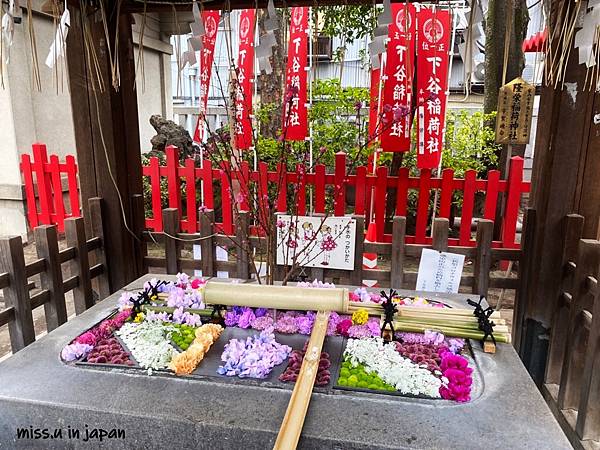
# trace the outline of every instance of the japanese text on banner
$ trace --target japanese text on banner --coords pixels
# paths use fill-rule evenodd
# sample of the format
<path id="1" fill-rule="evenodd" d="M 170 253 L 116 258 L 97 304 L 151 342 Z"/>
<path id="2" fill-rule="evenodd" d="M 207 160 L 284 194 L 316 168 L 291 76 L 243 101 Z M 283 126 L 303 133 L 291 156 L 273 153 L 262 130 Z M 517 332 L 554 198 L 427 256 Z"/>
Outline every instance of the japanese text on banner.
<path id="1" fill-rule="evenodd" d="M 239 48 L 237 72 L 237 79 L 235 105 L 235 135 L 237 148 L 244 150 L 249 149 L 252 145 L 252 126 L 251 122 L 252 108 L 252 82 L 254 74 L 254 42 L 255 9 L 245 9 L 240 13 L 239 30 Z"/>
<path id="2" fill-rule="evenodd" d="M 414 67 L 415 17 L 415 6 L 411 4 L 406 4 L 393 3 L 392 8 L 393 21 L 389 26 L 389 40 L 386 52 L 385 78 L 383 93 L 383 131 L 381 137 L 381 146 L 383 151 L 400 151 L 404 152 L 410 150 L 410 135 L 412 120 L 411 106 L 412 100 L 412 90 Z"/>
<path id="3" fill-rule="evenodd" d="M 450 12 L 446 10 L 423 8 L 417 13 L 418 29 L 417 64 L 418 115 L 418 149 L 417 164 L 418 168 L 436 168 L 439 164 L 443 147 L 445 123 L 445 115 L 448 80 L 449 51 L 451 27 Z"/>
<path id="4" fill-rule="evenodd" d="M 308 53 L 308 31 L 309 7 L 304 7 L 292 7 L 288 52 L 288 58 L 286 76 L 286 97 L 283 112 L 283 135 L 286 140 L 299 141 L 303 140 L 307 137 L 308 131 L 307 108 L 307 73 L 306 69 Z"/>
<path id="5" fill-rule="evenodd" d="M 205 34 L 202 38 L 202 46 L 200 58 L 200 72 L 199 95 L 199 106 L 200 104 L 199 114 L 194 135 L 194 142 L 201 143 L 204 136 L 204 119 L 206 112 L 210 82 L 214 57 L 214 51 L 220 17 L 220 11 L 204 11 L 202 14 L 202 19 L 204 23 Z"/>

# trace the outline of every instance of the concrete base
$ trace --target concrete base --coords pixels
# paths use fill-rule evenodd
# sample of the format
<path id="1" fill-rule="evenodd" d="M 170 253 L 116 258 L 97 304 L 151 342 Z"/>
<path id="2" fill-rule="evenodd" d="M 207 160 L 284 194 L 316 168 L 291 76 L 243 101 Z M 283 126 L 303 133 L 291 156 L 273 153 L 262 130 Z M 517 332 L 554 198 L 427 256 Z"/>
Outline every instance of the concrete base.
<path id="1" fill-rule="evenodd" d="M 143 448 L 272 449 L 291 394 L 291 390 L 236 383 L 223 383 L 210 378 L 203 380 L 179 378 L 172 376 L 150 376 L 121 369 L 106 371 L 66 365 L 58 359 L 62 347 L 80 333 L 106 316 L 116 305 L 117 293 L 0 364 L 0 448 L 103 448 L 120 449 Z M 467 404 L 330 390 L 326 393 L 313 393 L 299 447 L 306 449 L 387 449 L 391 448 L 482 449 L 564 449 L 571 447 L 511 345 L 499 345 L 495 355 L 483 354 L 474 343 L 475 356 L 483 381 L 483 390 L 475 400 Z M 62 439 L 17 439 L 17 427 L 47 428 L 52 434 L 56 428 L 62 429 Z M 124 429 L 125 438 L 82 440 L 94 429 Z M 129 290 L 140 289 L 147 276 L 125 287 Z M 69 427 L 80 431 L 80 439 L 68 439 Z M 454 303 L 469 296 L 456 295 Z"/>

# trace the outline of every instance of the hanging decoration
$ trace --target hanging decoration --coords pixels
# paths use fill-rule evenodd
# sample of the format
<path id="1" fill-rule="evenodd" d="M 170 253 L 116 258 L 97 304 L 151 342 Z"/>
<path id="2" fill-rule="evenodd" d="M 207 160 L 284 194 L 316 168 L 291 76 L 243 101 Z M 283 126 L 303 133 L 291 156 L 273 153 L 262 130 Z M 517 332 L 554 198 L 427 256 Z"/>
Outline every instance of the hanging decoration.
<path id="1" fill-rule="evenodd" d="M 202 51 L 202 44 L 203 38 L 206 33 L 203 20 L 202 19 L 202 14 L 196 1 L 194 1 L 192 9 L 194 21 L 190 25 L 190 30 L 192 35 L 187 41 L 187 51 L 183 53 L 180 63 L 180 70 L 189 64 L 191 66 L 197 63 L 196 55 L 196 51 Z"/>
<path id="2" fill-rule="evenodd" d="M 415 6 L 411 4 L 396 4 L 392 6 L 394 22 L 389 26 L 389 40 L 386 53 L 385 78 L 383 93 L 383 115 L 382 120 L 384 128 L 381 137 L 381 146 L 383 151 L 399 151 L 404 152 L 410 149 L 410 136 L 412 121 L 411 107 L 412 101 L 412 90 L 414 67 L 414 48 L 416 16 Z"/>
<path id="3" fill-rule="evenodd" d="M 309 7 L 304 7 L 292 7 L 288 52 L 288 56 L 286 76 L 286 94 L 283 107 L 283 125 L 282 136 L 283 140 L 303 141 L 308 135 L 307 98 L 307 72 L 308 42 L 308 25 Z"/>
<path id="4" fill-rule="evenodd" d="M 4 59 L 5 63 L 8 64 L 10 57 L 10 49 L 12 45 L 14 36 L 15 15 L 17 10 L 19 9 L 19 4 L 18 0 L 10 0 L 7 12 L 3 15 L 2 20 L 2 32 L 3 42 L 6 53 Z"/>
<path id="5" fill-rule="evenodd" d="M 375 28 L 373 40 L 369 44 L 369 52 L 372 69 L 381 69 L 381 56 L 385 51 L 385 45 L 388 38 L 388 28 L 392 21 L 392 9 L 390 0 L 383 0 L 383 10 L 378 17 L 377 27 Z"/>
<path id="6" fill-rule="evenodd" d="M 377 69 L 373 68 L 371 71 L 370 85 L 369 118 L 369 140 L 375 140 L 376 138 L 378 126 L 379 92 L 380 84 L 380 70 L 378 67 Z"/>
<path id="7" fill-rule="evenodd" d="M 423 8 L 417 13 L 418 29 L 417 63 L 418 117 L 418 141 L 417 164 L 418 168 L 436 168 L 439 164 L 443 147 L 448 76 L 449 52 L 451 19 L 449 10 Z"/>
<path id="8" fill-rule="evenodd" d="M 66 41 L 68 32 L 70 25 L 70 12 L 66 7 L 60 19 L 59 27 L 57 27 L 54 40 L 51 45 L 45 63 L 49 68 L 53 68 L 57 64 L 59 57 L 66 57 Z"/>
<path id="9" fill-rule="evenodd" d="M 277 45 L 276 38 L 274 32 L 279 29 L 279 21 L 273 0 L 269 0 L 267 7 L 268 17 L 264 22 L 265 33 L 259 37 L 259 43 L 256 49 L 256 54 L 258 65 L 258 71 L 267 74 L 272 74 L 272 67 L 269 59 L 272 55 L 272 48 Z"/>
<path id="10" fill-rule="evenodd" d="M 252 145 L 252 125 L 251 121 L 252 109 L 252 82 L 254 75 L 254 49 L 253 45 L 254 39 L 255 19 L 256 9 L 243 9 L 240 15 L 239 24 L 239 44 L 235 108 L 235 127 L 236 147 L 241 150 L 249 149 Z"/>
<path id="11" fill-rule="evenodd" d="M 202 45 L 200 62 L 199 114 L 194 135 L 194 142 L 199 144 L 203 141 L 204 133 L 204 121 L 206 112 L 210 82 L 214 57 L 214 50 L 216 41 L 218 26 L 220 19 L 220 11 L 204 11 L 202 14 L 202 21 L 204 25 L 205 33 L 202 38 Z"/>

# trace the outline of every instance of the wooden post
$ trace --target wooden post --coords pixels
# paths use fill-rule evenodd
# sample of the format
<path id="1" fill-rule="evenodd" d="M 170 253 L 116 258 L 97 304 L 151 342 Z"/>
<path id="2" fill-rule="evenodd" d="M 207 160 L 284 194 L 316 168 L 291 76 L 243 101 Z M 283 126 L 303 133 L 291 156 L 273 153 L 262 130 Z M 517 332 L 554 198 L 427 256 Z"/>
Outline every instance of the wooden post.
<path id="1" fill-rule="evenodd" d="M 177 239 L 179 231 L 179 218 L 178 209 L 174 208 L 167 208 L 163 210 L 164 239 L 165 245 L 165 252 L 166 268 L 167 274 L 177 274 L 180 270 L 180 265 L 179 261 L 180 257 L 180 247 Z"/>
<path id="2" fill-rule="evenodd" d="M 126 229 L 126 224 L 131 227 L 133 216 L 130 199 L 132 195 L 142 193 L 141 157 L 137 102 L 138 92 L 135 88 L 135 58 L 132 31 L 132 15 L 125 12 L 118 13 L 118 2 L 109 2 L 106 7 L 110 42 L 106 42 L 103 22 L 94 20 L 93 8 L 84 2 L 85 11 L 80 11 L 78 5 L 71 5 L 71 21 L 66 46 L 69 83 L 81 193 L 86 217 L 91 216 L 86 200 L 93 197 L 103 197 L 105 204 L 105 230 L 103 248 L 110 265 L 106 266 L 112 291 L 141 276 L 141 268 L 137 267 L 133 236 Z M 118 34 L 118 54 L 112 56 L 118 59 L 120 85 L 117 90 L 112 86 L 110 48 L 115 48 L 115 38 Z M 97 58 L 94 65 L 89 62 L 89 52 L 84 43 L 89 41 Z M 104 90 L 99 88 L 97 78 L 96 68 L 104 83 Z M 87 20 L 89 35 L 85 38 L 82 20 Z"/>
<path id="3" fill-rule="evenodd" d="M 45 270 L 40 273 L 41 283 L 41 288 L 50 292 L 49 301 L 44 304 L 45 314 L 48 332 L 52 331 L 67 321 L 67 316 L 65 299 L 63 289 L 63 283 L 61 265 L 58 252 L 58 242 L 56 226 L 52 225 L 43 225 L 34 229 L 34 236 L 38 257 L 44 259 L 45 263 Z"/>
<path id="4" fill-rule="evenodd" d="M 488 293 L 490 273 L 492 261 L 491 254 L 491 249 L 494 227 L 494 221 L 482 219 L 478 221 L 476 239 L 477 244 L 476 251 L 476 258 L 474 270 L 473 294 L 483 295 L 487 297 Z"/>
<path id="5" fill-rule="evenodd" d="M 572 297 L 573 280 L 575 272 L 575 262 L 577 259 L 577 251 L 580 238 L 581 240 L 584 221 L 582 216 L 574 214 L 569 214 L 564 219 L 564 237 L 562 245 L 563 250 L 560 263 L 563 269 L 562 280 L 559 290 L 557 293 L 558 298 L 554 299 L 556 304 L 556 308 L 553 314 L 553 322 L 550 339 L 548 360 L 546 370 L 545 383 L 559 384 L 564 355 L 564 343 L 566 342 L 569 325 L 569 307 L 566 301 L 566 296 Z M 523 252 L 529 251 L 528 246 L 526 242 L 523 248 Z M 522 265 L 526 268 L 530 265 L 525 263 Z M 527 217 L 527 226 L 529 226 L 529 220 Z"/>
<path id="6" fill-rule="evenodd" d="M 248 211 L 240 211 L 237 217 L 238 222 L 236 231 L 237 249 L 237 259 L 236 263 L 237 267 L 237 277 L 241 279 L 249 279 L 249 257 L 248 252 L 252 251 L 249 239 L 248 216 Z"/>
<path id="7" fill-rule="evenodd" d="M 433 244 L 432 246 L 434 250 L 447 252 L 448 248 L 449 220 L 446 218 L 436 218 L 433 223 L 432 236 Z"/>
<path id="8" fill-rule="evenodd" d="M 109 296 L 112 291 L 110 282 L 110 278 L 108 274 L 108 267 L 105 246 L 105 233 L 103 213 L 103 202 L 101 198 L 95 197 L 88 200 L 91 231 L 91 235 L 94 237 L 98 237 L 101 241 L 101 248 L 97 250 L 95 256 L 96 264 L 101 264 L 103 267 L 103 271 L 96 279 L 99 301 Z"/>
<path id="9" fill-rule="evenodd" d="M 362 271 L 363 267 L 364 239 L 365 221 L 364 216 L 360 215 L 354 215 L 353 217 L 356 221 L 355 251 L 354 260 L 354 270 L 350 274 L 350 283 L 357 286 L 362 286 L 363 275 Z"/>
<path id="10" fill-rule="evenodd" d="M 585 353 L 584 368 L 582 378 L 576 426 L 576 431 L 581 440 L 600 440 L 600 352 L 598 351 L 600 348 L 600 292 L 596 292 L 594 296 L 592 314 L 592 322 L 589 335 L 587 349 Z"/>
<path id="11" fill-rule="evenodd" d="M 147 256 L 147 245 L 144 239 L 143 235 L 145 228 L 145 223 L 144 204 L 143 195 L 139 194 L 134 194 L 131 199 L 131 207 L 133 214 L 132 230 L 136 236 L 138 240 L 134 240 L 134 252 L 137 263 L 136 263 L 143 273 L 147 273 L 147 268 L 143 259 Z"/>
<path id="12" fill-rule="evenodd" d="M 404 275 L 404 271 L 403 267 L 404 263 L 405 246 L 406 218 L 403 216 L 395 216 L 393 220 L 392 239 L 391 271 L 390 288 L 402 289 Z"/>
<path id="13" fill-rule="evenodd" d="M 522 231 L 521 248 L 521 253 L 519 261 L 519 285 L 515 299 L 514 312 L 512 330 L 512 343 L 515 348 L 520 353 L 521 345 L 521 338 L 523 334 L 524 322 L 524 316 L 531 293 L 529 289 L 531 288 L 531 260 L 534 245 L 536 221 L 536 210 L 532 208 L 527 208 L 525 212 Z"/>
<path id="14" fill-rule="evenodd" d="M 558 404 L 560 409 L 577 408 L 579 404 L 579 398 L 582 384 L 583 360 L 581 353 L 585 347 L 586 340 L 582 314 L 584 310 L 591 310 L 591 295 L 587 286 L 586 280 L 589 275 L 597 278 L 600 271 L 600 242 L 595 240 L 581 239 L 579 245 L 576 274 L 575 272 L 573 296 L 570 308 L 569 317 L 569 330 L 565 344 L 565 350 L 558 397 Z"/>
<path id="15" fill-rule="evenodd" d="M 200 234 L 203 239 L 200 241 L 201 251 L 201 264 L 203 277 L 208 278 L 215 276 L 214 264 L 215 258 L 215 247 L 213 244 L 214 240 L 212 236 L 213 232 L 214 214 L 214 210 L 199 210 L 200 228 Z"/>
<path id="16" fill-rule="evenodd" d="M 14 320 L 8 323 L 12 351 L 16 352 L 35 341 L 35 334 L 25 266 L 22 241 L 20 236 L 6 238 L 0 238 L 0 272 L 7 272 L 9 275 L 9 285 L 3 291 L 5 303 L 7 307 L 13 307 L 14 311 Z"/>
<path id="17" fill-rule="evenodd" d="M 70 218 L 65 220 L 65 233 L 67 245 L 76 249 L 76 254 L 74 258 L 68 262 L 68 268 L 70 275 L 78 277 L 78 285 L 73 289 L 74 305 L 77 316 L 94 305 L 94 301 L 92 291 L 92 285 L 90 275 L 90 270 L 87 246 L 85 232 L 85 224 L 83 218 Z"/>

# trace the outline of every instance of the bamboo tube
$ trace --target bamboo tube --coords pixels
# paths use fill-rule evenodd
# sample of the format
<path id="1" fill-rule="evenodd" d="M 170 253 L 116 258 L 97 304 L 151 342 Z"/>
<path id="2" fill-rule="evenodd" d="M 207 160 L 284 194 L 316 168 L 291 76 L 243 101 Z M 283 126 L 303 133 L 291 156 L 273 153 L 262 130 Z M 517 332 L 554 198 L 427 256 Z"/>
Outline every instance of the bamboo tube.
<path id="1" fill-rule="evenodd" d="M 471 322 L 463 322 L 459 320 L 445 319 L 430 319 L 422 318 L 403 317 L 399 318 L 396 318 L 395 322 L 427 326 L 434 328 L 438 326 L 442 326 L 472 330 L 479 330 L 477 321 Z M 509 331 L 506 325 L 495 324 L 494 328 L 494 332 L 508 333 Z"/>
<path id="2" fill-rule="evenodd" d="M 326 334 L 330 312 L 319 311 L 316 316 L 306 353 L 296 382 L 281 426 L 274 446 L 274 450 L 291 450 L 296 449 L 301 433 L 316 377 L 323 344 Z"/>
<path id="3" fill-rule="evenodd" d="M 206 303 L 215 304 L 260 307 L 288 310 L 314 310 L 335 311 L 347 314 L 349 298 L 348 290 L 344 288 L 312 288 L 308 289 L 294 286 L 281 286 L 250 284 L 233 284 L 209 281 L 204 288 L 204 299 Z"/>
<path id="4" fill-rule="evenodd" d="M 429 327 L 399 322 L 394 322 L 394 327 L 397 331 L 414 332 L 421 333 L 427 330 L 434 330 L 442 333 L 447 336 L 465 338 L 477 340 L 482 340 L 484 335 L 481 331 L 459 329 L 457 328 L 439 326 L 437 327 Z M 494 337 L 497 342 L 510 343 L 510 334 L 494 333 Z"/>

